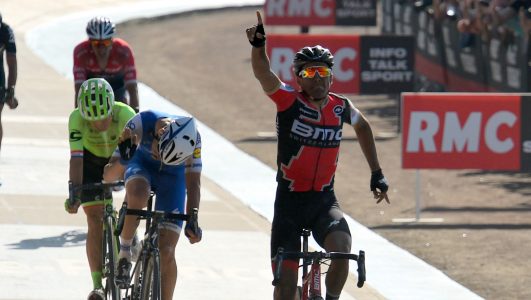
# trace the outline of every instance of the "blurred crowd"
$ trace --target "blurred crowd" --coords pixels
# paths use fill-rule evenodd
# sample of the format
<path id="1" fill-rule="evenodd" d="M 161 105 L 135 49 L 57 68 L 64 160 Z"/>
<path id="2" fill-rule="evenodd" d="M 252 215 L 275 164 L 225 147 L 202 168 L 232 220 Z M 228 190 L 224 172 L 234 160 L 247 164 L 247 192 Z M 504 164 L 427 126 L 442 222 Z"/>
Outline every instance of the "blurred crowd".
<path id="1" fill-rule="evenodd" d="M 447 18 L 456 21 L 457 28 L 462 35 L 461 44 L 462 47 L 468 47 L 474 45 L 474 39 L 478 37 L 485 41 L 489 41 L 494 35 L 505 44 L 510 44 L 519 39 L 529 40 L 531 36 L 531 0 L 412 0 L 417 10 L 425 10 L 434 16 L 435 19 L 441 21 Z"/>

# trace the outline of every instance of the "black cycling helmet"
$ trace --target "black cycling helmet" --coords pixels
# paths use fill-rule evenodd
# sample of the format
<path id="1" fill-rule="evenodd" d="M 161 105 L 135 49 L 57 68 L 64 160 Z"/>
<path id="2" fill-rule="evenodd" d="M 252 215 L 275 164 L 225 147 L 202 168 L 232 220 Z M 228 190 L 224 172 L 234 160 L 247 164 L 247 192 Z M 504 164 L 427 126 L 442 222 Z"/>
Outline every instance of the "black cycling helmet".
<path id="1" fill-rule="evenodd" d="M 305 47 L 300 50 L 295 55 L 293 63 L 293 67 L 295 75 L 299 76 L 300 71 L 302 70 L 305 64 L 312 62 L 322 62 L 327 64 L 331 69 L 334 64 L 333 60 L 333 56 L 329 49 L 325 48 L 320 45 L 317 45 L 312 47 Z"/>

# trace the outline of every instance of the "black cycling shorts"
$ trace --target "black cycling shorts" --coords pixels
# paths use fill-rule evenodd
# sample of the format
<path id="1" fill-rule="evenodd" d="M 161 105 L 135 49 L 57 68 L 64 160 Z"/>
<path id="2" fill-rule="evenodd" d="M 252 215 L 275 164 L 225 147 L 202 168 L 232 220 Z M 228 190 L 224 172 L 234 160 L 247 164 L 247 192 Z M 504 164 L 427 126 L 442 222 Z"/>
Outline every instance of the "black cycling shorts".
<path id="1" fill-rule="evenodd" d="M 94 183 L 98 183 L 102 181 L 104 168 L 108 162 L 110 158 L 102 158 L 96 156 L 86 149 L 84 149 L 83 160 L 83 184 Z M 101 189 L 92 189 L 90 190 L 83 190 L 81 196 L 81 203 L 85 204 L 89 203 L 93 205 L 96 204 L 103 204 L 103 200 L 112 198 L 112 193 L 110 192 L 105 193 L 105 199 L 101 199 Z"/>
<path id="2" fill-rule="evenodd" d="M 5 104 L 6 96 L 6 89 L 4 87 L 0 87 L 0 104 Z"/>
<path id="3" fill-rule="evenodd" d="M 331 232 L 342 231 L 350 235 L 350 231 L 333 191 L 321 192 L 312 191 L 308 192 L 297 192 L 281 191 L 277 189 L 272 226 L 271 239 L 271 259 L 275 256 L 279 247 L 283 247 L 287 251 L 301 251 L 301 237 L 302 229 L 310 229 L 314 238 L 319 245 L 324 248 L 324 242 L 327 235 Z"/>

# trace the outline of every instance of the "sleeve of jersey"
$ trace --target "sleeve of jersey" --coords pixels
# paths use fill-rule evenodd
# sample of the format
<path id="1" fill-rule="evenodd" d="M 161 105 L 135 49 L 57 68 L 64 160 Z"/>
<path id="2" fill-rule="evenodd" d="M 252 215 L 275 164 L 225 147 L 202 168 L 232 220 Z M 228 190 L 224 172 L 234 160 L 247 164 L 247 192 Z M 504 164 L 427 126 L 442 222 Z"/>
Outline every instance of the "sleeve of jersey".
<path id="1" fill-rule="evenodd" d="M 124 105 L 121 109 L 119 115 L 119 128 L 123 129 L 122 130 L 127 126 L 129 126 L 129 122 L 134 118 L 136 114 L 135 112 L 130 106 Z"/>
<path id="2" fill-rule="evenodd" d="M 189 172 L 200 173 L 202 169 L 201 150 L 201 137 L 199 133 L 198 134 L 198 135 L 195 149 L 192 155 L 187 161 L 185 167 L 185 172 Z"/>
<path id="3" fill-rule="evenodd" d="M 347 108 L 345 111 L 347 114 L 347 118 L 346 122 L 352 125 L 353 126 L 357 124 L 359 122 L 360 118 L 360 113 L 358 109 L 354 106 L 350 99 L 347 99 Z"/>
<path id="4" fill-rule="evenodd" d="M 124 129 L 127 128 L 131 129 L 132 134 L 136 134 L 136 135 L 141 142 L 142 138 L 142 116 L 139 114 L 135 114 L 134 110 L 131 107 L 127 106 L 127 109 L 123 108 L 119 116 L 120 116 L 120 127 Z M 113 153 L 111 157 L 120 157 L 120 151 L 117 146 Z"/>
<path id="5" fill-rule="evenodd" d="M 83 132 L 82 128 L 83 126 L 83 122 L 81 117 L 77 109 L 70 114 L 68 128 L 69 126 L 69 141 L 71 157 L 83 157 Z"/>
<path id="6" fill-rule="evenodd" d="M 277 111 L 284 111 L 290 107 L 293 104 L 297 97 L 297 93 L 294 88 L 282 82 L 280 88 L 276 91 L 271 94 L 267 95 L 273 100 L 277 107 Z"/>
<path id="7" fill-rule="evenodd" d="M 124 80 L 125 84 L 131 83 L 137 81 L 137 73 L 135 64 L 134 55 L 132 49 L 128 46 L 126 47 L 127 51 L 126 65 L 124 71 L 125 71 Z"/>
<path id="8" fill-rule="evenodd" d="M 80 52 L 84 52 L 81 49 L 81 44 L 74 48 L 73 57 L 73 74 L 75 83 L 81 83 L 88 79 L 87 76 L 86 70 L 83 65 L 82 62 L 82 58 L 83 54 Z"/>
<path id="9" fill-rule="evenodd" d="M 8 40 L 6 46 L 6 52 L 9 53 L 14 54 L 16 53 L 16 49 L 15 36 L 13 30 L 9 27 L 7 28 L 8 34 Z"/>
<path id="10" fill-rule="evenodd" d="M 125 105 L 121 107 L 121 108 L 118 115 L 119 120 L 119 127 L 122 131 L 124 128 L 129 126 L 129 124 L 135 116 L 135 112 L 134 111 L 131 107 Z M 117 146 L 112 155 L 112 157 L 120 157 L 119 149 Z M 122 132 L 121 131 L 117 134 L 121 134 Z"/>

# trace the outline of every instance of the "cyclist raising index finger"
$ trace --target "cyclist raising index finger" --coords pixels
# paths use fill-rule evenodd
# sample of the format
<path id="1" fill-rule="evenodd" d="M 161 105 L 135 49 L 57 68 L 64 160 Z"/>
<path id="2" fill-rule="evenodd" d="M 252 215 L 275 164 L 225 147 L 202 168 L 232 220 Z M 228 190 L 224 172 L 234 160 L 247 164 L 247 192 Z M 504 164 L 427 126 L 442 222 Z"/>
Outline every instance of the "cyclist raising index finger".
<path id="1" fill-rule="evenodd" d="M 111 85 L 114 92 L 116 101 L 127 103 L 137 112 L 139 111 L 139 103 L 135 62 L 133 52 L 128 43 L 122 39 L 114 37 L 116 32 L 115 25 L 109 18 L 103 17 L 94 17 L 88 23 L 86 29 L 88 39 L 78 44 L 74 49 L 73 57 L 74 61 L 73 71 L 75 84 L 76 98 L 77 100 L 77 92 L 82 82 L 90 78 L 105 78 Z M 130 98 L 128 103 L 126 93 Z"/>
<path id="2" fill-rule="evenodd" d="M 272 226 L 271 245 L 271 258 L 276 254 L 278 247 L 282 247 L 288 251 L 299 251 L 301 230 L 305 228 L 311 229 L 315 239 L 327 252 L 351 252 L 351 237 L 348 225 L 340 208 L 333 189 L 334 179 L 337 163 L 343 123 L 351 124 L 356 134 L 362 150 L 372 172 L 370 187 L 378 203 L 385 199 L 388 204 L 389 199 L 387 195 L 388 185 L 379 164 L 372 131 L 367 119 L 347 98 L 330 92 L 332 81 L 333 56 L 329 50 L 319 45 L 303 48 L 294 56 L 293 69 L 299 89 L 297 90 L 281 81 L 271 69 L 270 62 L 265 50 L 266 36 L 260 12 L 257 11 L 257 24 L 246 29 L 246 35 L 252 46 L 251 59 L 253 72 L 265 92 L 277 106 L 278 153 L 277 158 L 277 188 Z M 297 282 L 298 261 L 285 260 L 282 266 L 280 282 L 275 288 L 274 300 L 294 300 Z M 326 279 L 327 300 L 338 300 L 348 274 L 348 260 L 334 260 L 331 264 Z"/>

